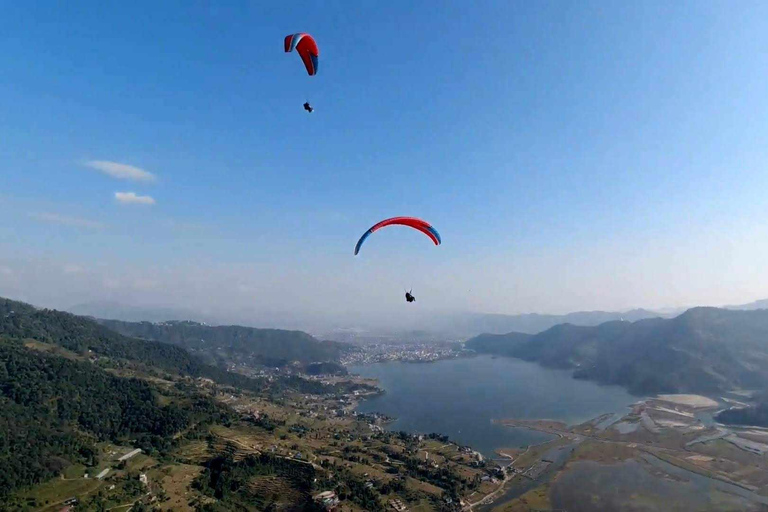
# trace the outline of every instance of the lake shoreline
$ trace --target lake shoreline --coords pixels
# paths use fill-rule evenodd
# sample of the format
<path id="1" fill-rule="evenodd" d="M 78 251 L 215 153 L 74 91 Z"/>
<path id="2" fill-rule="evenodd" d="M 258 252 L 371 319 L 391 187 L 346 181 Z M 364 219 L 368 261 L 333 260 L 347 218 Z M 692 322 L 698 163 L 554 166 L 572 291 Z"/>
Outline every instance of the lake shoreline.
<path id="1" fill-rule="evenodd" d="M 535 363 L 515 359 L 478 355 L 473 357 L 445 359 L 418 365 L 392 361 L 349 367 L 350 372 L 376 381 L 384 393 L 360 402 L 354 410 L 365 413 L 377 412 L 396 419 L 386 425 L 388 430 L 402 430 L 414 433 L 441 433 L 460 444 L 473 447 L 487 458 L 495 458 L 497 449 L 528 447 L 551 439 L 550 434 L 529 429 L 509 429 L 495 422 L 499 418 L 518 417 L 529 419 L 550 418 L 570 424 L 580 423 L 607 412 L 622 411 L 638 399 L 617 386 L 605 386 L 573 378 L 569 371 L 545 368 Z"/>
<path id="2" fill-rule="evenodd" d="M 720 403 L 713 397 L 679 394 L 639 398 L 623 390 L 573 379 L 568 372 L 547 369 L 525 361 L 480 356 L 467 360 L 443 360 L 420 366 L 389 362 L 360 369 L 367 378 L 375 378 L 385 394 L 361 402 L 357 411 L 382 413 L 395 419 L 384 426 L 389 430 L 402 430 L 416 434 L 437 433 L 447 436 L 451 443 L 481 453 L 488 462 L 499 468 L 498 480 L 492 480 L 481 492 L 467 495 L 463 511 L 490 512 L 531 492 L 527 497 L 558 496 L 558 492 L 581 492 L 570 484 L 589 463 L 603 469 L 619 462 L 622 476 L 638 470 L 647 478 L 661 478 L 647 471 L 649 466 L 656 466 L 665 473 L 678 473 L 731 495 L 757 504 L 763 501 L 748 480 L 728 479 L 716 466 L 706 469 L 715 459 L 702 455 L 693 461 L 686 458 L 697 450 L 683 445 L 700 431 L 703 437 L 724 426 L 702 421 L 704 416 Z M 730 437 L 726 441 L 744 450 L 756 445 Z M 736 429 L 728 429 L 731 437 L 738 436 Z M 680 444 L 673 449 L 669 442 Z M 683 488 L 681 495 L 691 490 Z"/>

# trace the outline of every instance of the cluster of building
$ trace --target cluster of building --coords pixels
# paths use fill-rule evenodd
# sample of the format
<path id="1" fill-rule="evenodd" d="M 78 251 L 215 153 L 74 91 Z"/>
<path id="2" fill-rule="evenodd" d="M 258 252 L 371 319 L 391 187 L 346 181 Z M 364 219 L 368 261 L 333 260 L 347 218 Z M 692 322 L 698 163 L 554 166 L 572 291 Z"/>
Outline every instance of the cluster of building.
<path id="1" fill-rule="evenodd" d="M 477 462 L 483 462 L 484 458 L 482 454 L 468 446 L 460 446 L 459 448 L 459 452 L 462 453 L 470 454 Z"/>
<path id="2" fill-rule="evenodd" d="M 66 500 L 65 500 L 63 504 L 64 506 L 57 511 L 59 512 L 72 512 L 78 504 L 79 502 L 78 498 L 74 497 L 72 497 Z"/>
<path id="3" fill-rule="evenodd" d="M 460 343 L 431 342 L 421 342 L 409 344 L 403 343 L 398 344 L 386 343 L 380 343 L 361 345 L 359 351 L 347 354 L 343 357 L 341 363 L 345 365 L 352 365 L 371 364 L 392 361 L 417 362 L 432 362 L 437 360 L 457 358 L 467 354 Z"/>
<path id="4" fill-rule="evenodd" d="M 406 505 L 404 504 L 402 500 L 398 498 L 395 498 L 391 500 L 390 499 L 389 504 L 394 511 L 397 512 L 405 512 L 407 509 Z"/>
<path id="5" fill-rule="evenodd" d="M 313 497 L 314 501 L 328 511 L 334 511 L 338 509 L 339 503 L 339 499 L 334 491 L 325 491 L 318 494 Z"/>

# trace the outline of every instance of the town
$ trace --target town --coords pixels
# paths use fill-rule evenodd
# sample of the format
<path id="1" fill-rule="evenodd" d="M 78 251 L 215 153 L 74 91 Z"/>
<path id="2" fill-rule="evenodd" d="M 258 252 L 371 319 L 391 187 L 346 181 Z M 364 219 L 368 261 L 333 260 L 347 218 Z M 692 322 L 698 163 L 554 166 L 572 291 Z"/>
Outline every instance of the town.
<path id="1" fill-rule="evenodd" d="M 344 366 L 355 365 L 361 365 L 395 361 L 421 363 L 432 362 L 445 359 L 452 359 L 474 355 L 474 351 L 469 351 L 464 348 L 462 343 L 442 341 L 425 341 L 411 342 L 388 340 L 390 341 L 359 344 L 359 350 L 344 355 L 341 361 Z"/>

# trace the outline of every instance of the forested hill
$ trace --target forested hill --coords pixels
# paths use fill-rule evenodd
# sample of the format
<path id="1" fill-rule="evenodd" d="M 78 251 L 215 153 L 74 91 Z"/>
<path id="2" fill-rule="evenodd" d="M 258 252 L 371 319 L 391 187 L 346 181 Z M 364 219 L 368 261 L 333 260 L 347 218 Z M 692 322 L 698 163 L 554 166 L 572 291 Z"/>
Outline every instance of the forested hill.
<path id="1" fill-rule="evenodd" d="M 501 334 L 512 332 L 531 334 L 540 333 L 556 325 L 568 323 L 581 326 L 596 326 L 605 322 L 623 320 L 634 321 L 643 319 L 669 316 L 664 314 L 643 309 L 635 309 L 621 312 L 595 311 L 586 311 L 576 312 L 560 315 L 531 313 L 514 315 L 496 314 L 460 314 L 440 319 L 436 324 L 444 330 L 471 335 L 478 333 Z"/>
<path id="2" fill-rule="evenodd" d="M 45 353 L 25 347 L 21 339 L 8 336 L 9 332 L 25 332 L 25 338 L 46 339 L 53 341 L 54 337 L 45 332 L 45 322 L 30 309 L 4 300 L 2 316 L 3 333 L 0 337 L 0 509 L 7 510 L 5 501 L 15 490 L 53 478 L 71 464 L 95 465 L 96 442 L 105 440 L 126 444 L 130 438 L 136 446 L 161 453 L 170 448 L 181 432 L 195 425 L 201 426 L 226 420 L 230 413 L 210 399 L 192 392 L 183 393 L 159 388 L 144 380 L 118 377 L 82 358 L 72 355 L 76 360 Z M 163 401 L 156 398 L 164 393 Z"/>
<path id="3" fill-rule="evenodd" d="M 127 338 L 106 328 L 87 318 L 53 310 L 37 309 L 30 305 L 7 299 L 0 299 L 0 336 L 23 339 L 32 339 L 57 345 L 78 353 L 90 351 L 108 357 L 136 360 L 165 369 L 192 374 L 197 373 L 199 362 L 187 352 L 171 345 Z"/>
<path id="4" fill-rule="evenodd" d="M 517 348 L 522 344 L 526 343 L 533 335 L 525 333 L 512 332 L 507 334 L 482 334 L 473 338 L 466 342 L 466 347 L 474 350 L 479 353 L 483 353 L 515 357 Z"/>
<path id="5" fill-rule="evenodd" d="M 188 377 L 205 377 L 222 384 L 253 391 L 274 394 L 296 391 L 300 393 L 345 393 L 368 387 L 343 384 L 328 385 L 294 376 L 268 380 L 251 378 L 206 364 L 180 347 L 162 342 L 130 338 L 112 331 L 90 319 L 62 312 L 35 308 L 27 304 L 0 298 L 0 510 L 5 510 L 3 501 L 20 488 L 52 478 L 68 465 L 78 463 L 93 466 L 97 441 L 107 440 L 163 453 L 192 428 L 229 420 L 232 412 L 200 393 L 198 387 L 187 385 Z M 156 379 L 142 380 L 159 374 L 166 381 L 175 381 L 175 386 L 157 385 Z"/>
<path id="6" fill-rule="evenodd" d="M 31 339 L 56 345 L 79 354 L 89 354 L 121 360 L 125 360 L 164 370 L 174 374 L 210 378 L 222 384 L 253 390 L 259 390 L 263 388 L 264 383 L 205 363 L 182 348 L 162 342 L 129 338 L 100 325 L 91 319 L 53 310 L 39 309 L 27 304 L 7 299 L 0 298 L 0 338 L 5 337 L 15 339 Z"/>
<path id="7" fill-rule="evenodd" d="M 673 319 L 654 318 L 632 322 L 614 321 L 591 327 L 562 324 L 535 335 L 515 333 L 498 336 L 482 335 L 467 341 L 466 346 L 479 352 L 511 356 L 553 367 L 574 369 L 574 376 L 604 383 L 622 385 L 634 393 L 683 392 L 711 393 L 738 388 L 761 389 L 768 386 L 768 310 L 736 311 L 714 308 L 694 308 Z"/>
<path id="8" fill-rule="evenodd" d="M 239 326 L 212 326 L 190 321 L 172 321 L 159 323 L 143 322 L 127 322 L 115 320 L 97 320 L 104 326 L 123 335 L 168 343 L 183 347 L 198 354 L 216 358 L 236 358 L 241 361 L 279 366 L 292 361 L 304 362 L 337 361 L 343 351 L 350 349 L 350 345 L 329 341 L 320 341 L 305 332 L 273 329 L 263 329 Z"/>

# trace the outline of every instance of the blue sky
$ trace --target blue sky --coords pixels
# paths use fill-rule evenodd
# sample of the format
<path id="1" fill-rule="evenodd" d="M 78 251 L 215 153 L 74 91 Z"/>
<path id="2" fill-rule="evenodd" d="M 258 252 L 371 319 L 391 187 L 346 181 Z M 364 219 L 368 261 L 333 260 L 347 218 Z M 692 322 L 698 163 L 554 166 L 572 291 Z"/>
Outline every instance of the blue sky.
<path id="1" fill-rule="evenodd" d="M 400 304 L 403 286 L 415 286 L 422 308 L 508 312 L 580 310 L 742 302 L 768 296 L 767 245 L 768 191 L 768 6 L 763 2 L 378 2 L 299 2 L 269 7 L 260 2 L 113 2 L 82 2 L 57 5 L 8 4 L 0 8 L 0 215 L 0 293 L 58 307 L 99 299 L 205 308 L 255 308 L 354 316 L 380 309 L 412 315 Z M 421 216 L 436 225 L 445 244 L 436 249 L 420 234 L 394 228 L 370 238 L 358 259 L 351 256 L 356 239 L 376 220 L 395 215 Z M 318 76 L 307 77 L 297 56 L 282 52 L 282 37 L 297 30 L 313 33 L 321 50 Z M 86 165 L 93 160 L 128 165 L 155 175 L 153 182 L 118 179 Z M 122 204 L 114 198 L 117 191 L 152 197 L 155 204 Z M 317 110 L 309 116 L 300 106 L 308 98 Z"/>

